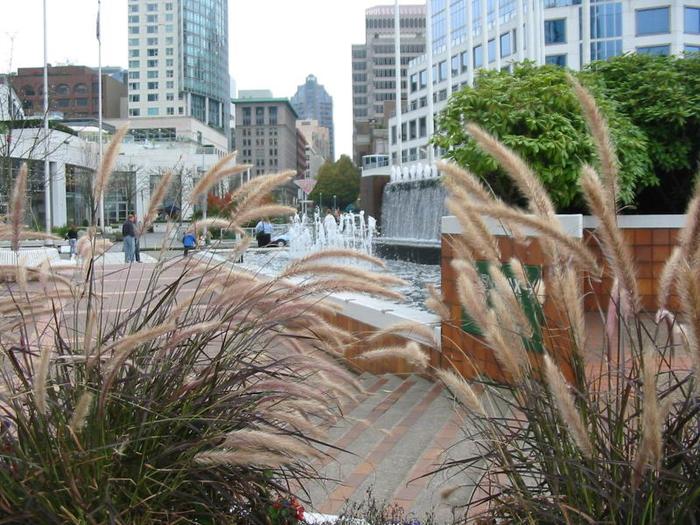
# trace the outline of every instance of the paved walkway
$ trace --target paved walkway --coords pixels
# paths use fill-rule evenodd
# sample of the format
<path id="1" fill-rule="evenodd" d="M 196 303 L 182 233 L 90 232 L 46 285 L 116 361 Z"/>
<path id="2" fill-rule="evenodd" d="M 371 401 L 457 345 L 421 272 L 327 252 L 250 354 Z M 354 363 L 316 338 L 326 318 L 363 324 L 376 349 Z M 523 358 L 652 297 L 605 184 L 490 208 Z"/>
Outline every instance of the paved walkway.
<path id="1" fill-rule="evenodd" d="M 451 510 L 440 504 L 440 490 L 455 483 L 444 474 L 433 477 L 421 477 L 438 467 L 443 460 L 466 457 L 472 449 L 470 445 L 460 442 L 460 421 L 446 392 L 440 385 L 417 376 L 400 377 L 392 375 L 382 376 L 364 374 L 359 377 L 367 392 L 354 406 L 346 407 L 346 418 L 330 429 L 328 442 L 338 449 L 328 447 L 325 459 L 314 464 L 324 481 L 307 483 L 305 488 L 310 498 L 306 509 L 329 514 L 338 514 L 348 501 L 363 501 L 369 488 L 377 500 L 396 503 L 422 520 L 426 513 L 435 512 L 439 524 L 451 518 Z M 142 284 L 149 281 L 153 272 L 155 259 L 142 253 L 144 264 L 123 264 L 123 253 L 110 251 L 96 268 L 104 275 L 104 288 L 101 292 L 105 299 L 104 307 L 108 318 L 117 319 L 139 304 Z M 165 287 L 180 274 L 182 257 L 173 257 L 171 266 L 158 277 L 159 287 Z M 459 480 L 468 481 L 462 474 Z"/>

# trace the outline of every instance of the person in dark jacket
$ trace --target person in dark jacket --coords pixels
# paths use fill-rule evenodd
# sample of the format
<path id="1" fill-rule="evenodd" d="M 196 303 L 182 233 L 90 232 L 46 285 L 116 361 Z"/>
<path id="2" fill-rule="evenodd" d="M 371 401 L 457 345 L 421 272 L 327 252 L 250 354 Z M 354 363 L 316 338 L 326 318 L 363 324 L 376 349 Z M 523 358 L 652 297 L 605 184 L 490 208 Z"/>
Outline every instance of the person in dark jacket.
<path id="1" fill-rule="evenodd" d="M 65 238 L 69 241 L 70 251 L 70 256 L 72 260 L 77 254 L 77 248 L 78 232 L 74 224 L 70 224 L 67 232 Z"/>
<path id="2" fill-rule="evenodd" d="M 135 246 L 136 228 L 133 214 L 129 214 L 127 220 L 123 223 L 122 230 L 123 240 L 125 259 L 125 263 L 132 263 L 135 259 Z"/>

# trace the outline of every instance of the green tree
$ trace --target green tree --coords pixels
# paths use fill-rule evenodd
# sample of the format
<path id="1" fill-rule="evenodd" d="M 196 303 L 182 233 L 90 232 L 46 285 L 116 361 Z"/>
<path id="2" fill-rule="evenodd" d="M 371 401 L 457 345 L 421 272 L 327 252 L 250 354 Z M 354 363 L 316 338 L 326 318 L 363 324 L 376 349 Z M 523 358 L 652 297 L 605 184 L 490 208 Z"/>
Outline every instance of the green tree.
<path id="1" fill-rule="evenodd" d="M 334 202 L 334 194 L 336 204 L 338 208 L 343 209 L 357 200 L 360 189 L 360 170 L 355 166 L 350 158 L 346 155 L 342 155 L 335 163 L 328 161 L 321 166 L 318 173 L 316 186 L 308 197 L 316 203 L 328 207 L 332 207 Z"/>
<path id="2" fill-rule="evenodd" d="M 700 54 L 694 53 L 683 58 L 640 54 L 631 54 L 591 64 L 588 69 L 589 76 L 595 76 L 605 90 L 606 96 L 615 100 L 619 107 L 647 136 L 649 154 L 656 174 L 660 181 L 660 187 L 642 194 L 641 206 L 646 211 L 674 211 L 679 214 L 684 208 L 692 191 L 694 177 L 700 152 Z"/>
<path id="3" fill-rule="evenodd" d="M 581 210 L 582 200 L 578 181 L 582 162 L 596 162 L 593 144 L 579 105 L 567 80 L 565 71 L 555 66 L 537 67 L 530 62 L 516 66 L 513 74 L 506 71 L 483 71 L 477 79 L 474 88 L 468 87 L 453 95 L 438 121 L 438 132 L 432 141 L 443 149 L 447 157 L 468 168 L 485 180 L 497 194 L 510 203 L 519 203 L 520 196 L 493 158 L 483 153 L 465 131 L 464 123 L 471 121 L 482 126 L 527 160 L 541 179 L 560 211 Z M 592 89 L 599 105 L 609 122 L 612 137 L 619 152 L 621 164 L 620 196 L 624 203 L 631 204 L 640 189 L 657 183 L 647 151 L 647 142 L 645 134 L 619 111 L 615 102 L 600 95 L 600 87 L 585 76 L 581 80 Z"/>

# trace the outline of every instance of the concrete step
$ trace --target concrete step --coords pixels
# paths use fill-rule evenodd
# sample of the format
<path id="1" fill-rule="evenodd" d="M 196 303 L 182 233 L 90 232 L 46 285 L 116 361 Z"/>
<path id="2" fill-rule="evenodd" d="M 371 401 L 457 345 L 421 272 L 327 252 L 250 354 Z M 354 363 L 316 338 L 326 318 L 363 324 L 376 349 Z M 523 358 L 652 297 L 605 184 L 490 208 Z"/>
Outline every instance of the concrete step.
<path id="1" fill-rule="evenodd" d="M 348 489 L 354 485 L 347 479 L 364 460 L 369 452 L 388 435 L 390 431 L 401 419 L 404 414 L 424 395 L 429 383 L 419 378 L 412 376 L 402 380 L 392 389 L 382 392 L 383 396 L 380 402 L 371 407 L 360 405 L 350 416 L 356 419 L 351 422 L 351 426 L 333 444 L 342 451 L 335 451 L 332 457 L 318 470 L 323 481 L 307 488 L 311 494 L 312 508 L 321 509 L 325 501 L 332 496 L 343 503 L 354 492 Z M 391 378 L 394 384 L 397 379 Z"/>
<path id="2" fill-rule="evenodd" d="M 416 376 L 410 376 L 388 397 L 401 395 L 373 425 L 365 428 L 346 448 L 349 452 L 339 454 L 336 462 L 331 463 L 324 472 L 327 477 L 341 481 L 338 483 L 326 482 L 327 500 L 322 504 L 314 503 L 320 511 L 333 513 L 340 511 L 348 499 L 363 499 L 366 489 L 372 481 L 378 466 L 395 447 L 403 436 L 410 431 L 422 414 L 440 393 L 441 388 L 430 382 Z M 393 491 L 391 487 L 388 492 L 389 498 Z M 412 457 L 405 460 L 410 462 Z M 396 483 L 402 479 L 400 476 Z"/>

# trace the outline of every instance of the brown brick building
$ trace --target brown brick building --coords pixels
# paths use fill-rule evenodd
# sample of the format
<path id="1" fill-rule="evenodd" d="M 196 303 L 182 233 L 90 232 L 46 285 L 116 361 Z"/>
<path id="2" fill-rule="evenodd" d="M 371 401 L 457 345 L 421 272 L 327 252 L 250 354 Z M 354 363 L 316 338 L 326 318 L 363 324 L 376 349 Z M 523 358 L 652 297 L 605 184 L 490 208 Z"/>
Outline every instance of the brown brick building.
<path id="1" fill-rule="evenodd" d="M 49 110 L 63 113 L 64 118 L 98 118 L 98 73 L 96 69 L 84 66 L 49 66 L 48 71 L 49 95 Z M 12 85 L 23 104 L 26 116 L 39 115 L 43 114 L 43 67 L 32 68 L 19 68 L 16 75 L 12 77 Z M 103 72 L 103 118 L 119 118 L 122 102 L 127 96 L 127 86 L 121 82 Z"/>

